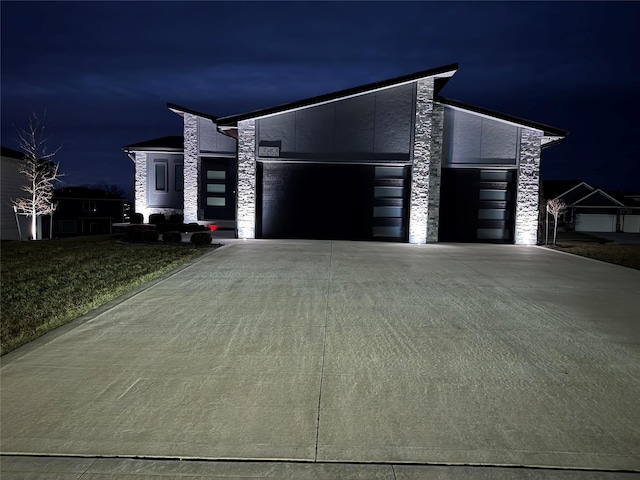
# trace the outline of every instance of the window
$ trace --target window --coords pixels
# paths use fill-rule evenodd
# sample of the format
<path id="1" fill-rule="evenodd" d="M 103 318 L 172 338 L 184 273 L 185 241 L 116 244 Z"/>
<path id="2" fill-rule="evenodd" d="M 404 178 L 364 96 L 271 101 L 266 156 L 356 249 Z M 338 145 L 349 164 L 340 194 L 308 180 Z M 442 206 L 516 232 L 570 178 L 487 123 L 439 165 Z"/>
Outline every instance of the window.
<path id="1" fill-rule="evenodd" d="M 155 163 L 155 191 L 167 191 L 167 163 Z"/>
<path id="2" fill-rule="evenodd" d="M 184 182 L 183 165 L 179 164 L 175 164 L 175 172 L 174 185 L 175 191 L 180 192 L 184 191 Z"/>
<path id="3" fill-rule="evenodd" d="M 83 206 L 82 208 L 83 212 L 96 212 L 97 210 L 96 206 L 96 202 L 92 201 L 83 201 Z"/>
<path id="4" fill-rule="evenodd" d="M 206 169 L 206 207 L 226 207 L 226 195 L 227 191 L 225 182 L 227 177 L 226 170 L 220 170 Z"/>

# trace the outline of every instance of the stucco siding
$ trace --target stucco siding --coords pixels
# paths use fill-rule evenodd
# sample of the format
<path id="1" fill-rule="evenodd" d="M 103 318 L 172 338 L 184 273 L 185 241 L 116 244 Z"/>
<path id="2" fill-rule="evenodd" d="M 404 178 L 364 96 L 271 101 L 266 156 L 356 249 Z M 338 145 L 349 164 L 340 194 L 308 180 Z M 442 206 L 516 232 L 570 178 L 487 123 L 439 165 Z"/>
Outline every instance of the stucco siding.
<path id="1" fill-rule="evenodd" d="M 518 127 L 498 120 L 494 120 L 474 113 L 460 110 L 444 106 L 444 129 L 443 162 L 445 166 L 476 166 L 496 165 L 515 166 L 517 162 L 517 149 L 519 140 Z"/>
<path id="2" fill-rule="evenodd" d="M 409 161 L 413 122 L 414 84 L 407 84 L 342 100 L 258 119 L 257 124 L 258 145 L 279 145 L 281 158 L 297 158 L 318 160 L 347 161 L 352 160 Z"/>
<path id="3" fill-rule="evenodd" d="M 225 154 L 236 154 L 236 143 L 235 139 L 223 134 L 218 131 L 216 123 L 207 118 L 197 117 L 198 145 L 198 152 L 206 154 L 214 153 Z"/>

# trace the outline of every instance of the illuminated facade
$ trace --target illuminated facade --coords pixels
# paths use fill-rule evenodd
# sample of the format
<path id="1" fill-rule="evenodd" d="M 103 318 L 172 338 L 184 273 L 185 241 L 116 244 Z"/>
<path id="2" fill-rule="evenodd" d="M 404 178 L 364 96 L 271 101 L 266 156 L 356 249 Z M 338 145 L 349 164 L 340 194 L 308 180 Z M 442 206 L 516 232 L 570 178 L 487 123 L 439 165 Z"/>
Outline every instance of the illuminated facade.
<path id="1" fill-rule="evenodd" d="M 182 212 L 187 220 L 235 227 L 238 238 L 299 238 L 400 241 L 418 244 L 442 241 L 536 244 L 541 149 L 564 138 L 568 132 L 442 97 L 438 93 L 458 70 L 455 64 L 271 108 L 220 118 L 171 104 L 169 108 L 184 118 L 183 145 L 168 147 L 163 139 L 124 147 L 136 164 L 136 211 L 144 214 Z"/>

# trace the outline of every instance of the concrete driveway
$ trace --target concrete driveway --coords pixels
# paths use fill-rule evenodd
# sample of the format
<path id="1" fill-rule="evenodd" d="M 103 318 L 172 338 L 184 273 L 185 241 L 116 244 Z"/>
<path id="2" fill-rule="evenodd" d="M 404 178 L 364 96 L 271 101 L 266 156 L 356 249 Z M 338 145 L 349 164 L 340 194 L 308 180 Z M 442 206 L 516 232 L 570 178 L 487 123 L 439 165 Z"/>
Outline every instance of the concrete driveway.
<path id="1" fill-rule="evenodd" d="M 235 241 L 124 301 L 3 357 L 1 404 L 1 453 L 166 458 L 288 460 L 313 462 L 516 465 L 585 469 L 640 470 L 640 272 L 536 247 L 456 244 L 422 245 L 319 241 Z"/>

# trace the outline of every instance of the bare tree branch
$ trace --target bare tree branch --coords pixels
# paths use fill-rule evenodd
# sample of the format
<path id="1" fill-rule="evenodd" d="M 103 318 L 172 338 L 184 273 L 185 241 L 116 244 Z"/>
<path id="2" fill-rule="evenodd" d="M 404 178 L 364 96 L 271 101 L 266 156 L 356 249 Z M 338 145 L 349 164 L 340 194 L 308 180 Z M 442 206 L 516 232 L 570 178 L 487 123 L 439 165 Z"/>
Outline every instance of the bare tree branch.
<path id="1" fill-rule="evenodd" d="M 556 245 L 558 219 L 558 217 L 562 211 L 563 211 L 569 206 L 562 200 L 557 198 L 551 200 L 547 202 L 547 209 L 549 213 L 553 216 L 554 220 L 554 234 L 553 245 Z"/>
<path id="2" fill-rule="evenodd" d="M 46 111 L 40 119 L 34 112 L 29 117 L 26 128 L 17 129 L 20 148 L 25 152 L 19 172 L 26 177 L 26 182 L 20 189 L 26 193 L 25 197 L 11 199 L 13 205 L 19 213 L 31 218 L 31 238 L 37 239 L 36 224 L 37 216 L 53 214 L 56 207 L 52 201 L 54 185 L 64 175 L 59 172 L 59 164 L 51 160 L 61 149 L 61 145 L 52 152 L 47 151 L 49 137 L 45 137 L 45 128 L 48 122 L 46 121 Z"/>

